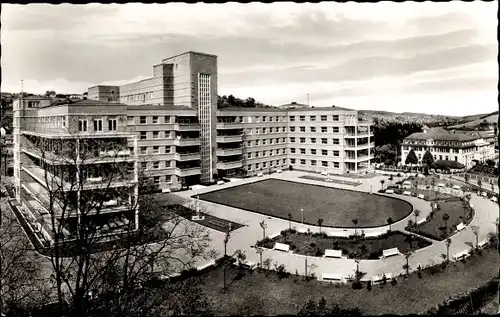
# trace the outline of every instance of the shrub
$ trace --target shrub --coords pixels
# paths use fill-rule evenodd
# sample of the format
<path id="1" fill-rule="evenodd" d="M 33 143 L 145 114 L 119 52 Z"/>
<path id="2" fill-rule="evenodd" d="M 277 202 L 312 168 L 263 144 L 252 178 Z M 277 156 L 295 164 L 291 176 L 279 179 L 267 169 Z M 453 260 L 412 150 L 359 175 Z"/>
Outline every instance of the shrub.
<path id="1" fill-rule="evenodd" d="M 380 284 L 385 285 L 387 282 L 387 278 L 385 274 L 384 274 L 382 279 L 382 283 Z"/>
<path id="2" fill-rule="evenodd" d="M 280 264 L 276 269 L 276 273 L 277 275 L 280 279 L 288 277 L 290 274 L 290 273 L 285 271 L 285 268 L 283 264 Z"/>
<path id="3" fill-rule="evenodd" d="M 357 280 L 356 280 L 352 282 L 352 288 L 355 289 L 362 289 L 363 287 L 361 282 Z"/>
<path id="4" fill-rule="evenodd" d="M 401 177 L 401 173 L 397 173 L 397 177 Z"/>
<path id="5" fill-rule="evenodd" d="M 376 191 L 379 193 L 385 193 L 385 190 L 379 189 L 381 190 Z"/>
<path id="6" fill-rule="evenodd" d="M 369 254 L 368 259 L 372 259 L 371 260 L 375 259 L 379 259 L 382 255 L 382 250 L 377 250 L 379 251 L 372 252 Z"/>
<path id="7" fill-rule="evenodd" d="M 419 270 L 417 273 L 417 275 L 419 279 L 422 278 L 422 274 Z"/>
<path id="8" fill-rule="evenodd" d="M 391 282 L 391 285 L 395 286 L 397 283 L 397 279 L 394 277 L 392 278 L 390 284 Z"/>
<path id="9" fill-rule="evenodd" d="M 315 255 L 316 256 L 320 257 L 323 256 L 324 252 L 322 250 L 318 249 L 317 248 Z"/>
<path id="10" fill-rule="evenodd" d="M 316 247 L 316 244 L 313 242 L 312 242 L 308 245 L 312 248 Z"/>
<path id="11" fill-rule="evenodd" d="M 289 233 L 292 234 L 296 234 L 297 232 L 297 230 L 292 228 L 292 229 L 289 230 Z"/>

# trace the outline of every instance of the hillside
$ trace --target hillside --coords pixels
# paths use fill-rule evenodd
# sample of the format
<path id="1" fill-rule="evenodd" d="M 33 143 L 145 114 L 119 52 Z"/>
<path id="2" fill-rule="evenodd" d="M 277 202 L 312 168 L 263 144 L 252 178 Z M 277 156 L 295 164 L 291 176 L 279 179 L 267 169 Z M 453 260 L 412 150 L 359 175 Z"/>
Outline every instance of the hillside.
<path id="1" fill-rule="evenodd" d="M 499 123 L 498 122 L 499 116 L 498 118 L 499 112 L 497 111 L 494 112 L 489 114 L 487 114 L 471 116 L 464 117 L 464 120 L 469 122 L 467 122 L 455 125 L 451 127 L 456 129 L 463 128 L 474 129 L 480 126 L 480 124 L 484 121 L 485 121 L 489 124 Z"/>

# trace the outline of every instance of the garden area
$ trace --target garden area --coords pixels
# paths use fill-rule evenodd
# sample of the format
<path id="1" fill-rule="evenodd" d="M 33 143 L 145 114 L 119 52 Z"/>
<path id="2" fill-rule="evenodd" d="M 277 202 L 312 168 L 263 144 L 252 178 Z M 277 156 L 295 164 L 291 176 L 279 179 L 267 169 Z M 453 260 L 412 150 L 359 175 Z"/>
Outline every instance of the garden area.
<path id="1" fill-rule="evenodd" d="M 303 209 L 304 223 L 317 225 L 319 220 L 322 220 L 322 225 L 326 227 L 354 227 L 353 220 L 356 220 L 358 227 L 372 227 L 386 225 L 389 217 L 395 222 L 408 216 L 412 210 L 412 205 L 400 199 L 355 191 L 330 188 L 325 186 L 313 185 L 273 179 L 269 179 L 206 193 L 199 196 L 200 200 L 209 201 L 215 203 L 275 217 L 299 222 L 303 220 L 301 209 Z"/>
<path id="2" fill-rule="evenodd" d="M 326 297 L 328 305 L 339 304 L 341 308 L 360 308 L 363 315 L 395 314 L 400 315 L 426 313 L 456 294 L 469 291 L 486 283 L 498 274 L 498 268 L 491 264 L 497 261 L 496 249 L 483 249 L 482 254 L 476 254 L 462 262 L 451 263 L 446 266 L 440 265 L 413 273 L 408 277 L 398 277 L 396 283 L 373 285 L 362 282 L 362 289 L 353 289 L 350 283 L 344 285 L 327 283 L 290 274 L 282 274 L 279 269 L 275 271 L 265 269 L 249 270 L 231 266 L 226 270 L 227 288 L 223 292 L 224 268 L 220 266 L 197 273 L 202 293 L 207 297 L 214 315 L 296 315 L 308 300 L 318 301 L 321 297 Z"/>
<path id="3" fill-rule="evenodd" d="M 466 200 L 457 200 L 459 201 L 437 202 L 437 208 L 433 208 L 433 209 L 427 218 L 426 222 L 419 225 L 414 224 L 406 228 L 408 230 L 429 238 L 437 240 L 445 240 L 456 232 L 456 226 L 461 223 L 468 225 L 473 218 L 474 212 Z"/>
<path id="4" fill-rule="evenodd" d="M 257 246 L 261 246 L 269 249 L 273 248 L 276 242 L 289 245 L 291 251 L 298 254 L 322 257 L 327 249 L 342 250 L 342 255 L 352 259 L 379 259 L 382 255 L 382 251 L 387 249 L 396 248 L 396 246 L 401 253 L 405 253 L 410 250 L 415 250 L 426 247 L 432 244 L 430 241 L 417 236 L 396 231 L 392 231 L 377 237 L 365 237 L 361 236 L 345 237 L 330 237 L 323 233 L 319 233 L 309 234 L 296 232 L 294 229 L 282 231 L 281 235 L 275 238 L 262 240 L 257 242 Z"/>
<path id="5" fill-rule="evenodd" d="M 180 205 L 168 205 L 169 210 L 186 219 L 194 222 L 214 230 L 216 230 L 224 233 L 229 231 L 233 231 L 240 228 L 244 226 L 244 225 L 234 222 L 219 218 L 203 212 L 200 212 L 200 215 L 204 217 L 204 219 L 195 221 L 191 220 L 191 217 L 197 215 L 196 211 L 190 208 Z"/>

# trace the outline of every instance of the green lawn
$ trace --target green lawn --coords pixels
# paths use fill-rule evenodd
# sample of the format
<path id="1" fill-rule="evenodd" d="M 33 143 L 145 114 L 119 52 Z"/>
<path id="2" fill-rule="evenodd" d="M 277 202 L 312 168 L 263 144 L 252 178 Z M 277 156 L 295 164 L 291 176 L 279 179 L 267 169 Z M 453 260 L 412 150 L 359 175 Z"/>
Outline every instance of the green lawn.
<path id="1" fill-rule="evenodd" d="M 439 202 L 440 210 L 435 211 L 435 212 L 431 219 L 419 226 L 415 232 L 437 240 L 443 240 L 455 233 L 453 226 L 455 226 L 462 222 L 466 225 L 472 220 L 472 217 L 468 217 L 465 211 L 462 201 L 450 201 L 446 202 Z M 449 216 L 446 225 L 446 231 L 445 228 L 445 221 L 443 220 L 443 216 L 446 212 Z"/>
<path id="2" fill-rule="evenodd" d="M 201 275 L 205 284 L 201 287 L 213 303 L 216 315 L 238 315 L 257 314 L 262 315 L 297 314 L 299 307 L 310 299 L 319 300 L 323 295 L 329 304 L 339 304 L 342 308 L 353 307 L 359 307 L 365 315 L 394 314 L 403 315 L 424 312 L 447 299 L 452 295 L 467 291 L 485 283 L 498 273 L 498 267 L 491 264 L 496 262 L 498 257 L 494 249 L 482 251 L 482 255 L 475 255 L 464 262 L 450 263 L 444 270 L 438 266 L 433 271 L 425 270 L 420 279 L 416 274 L 412 274 L 408 279 L 398 278 L 398 283 L 394 286 L 389 284 L 373 286 L 372 291 L 366 290 L 366 285 L 360 290 L 353 290 L 350 284 L 339 286 L 315 280 L 305 282 L 302 277 L 291 276 L 287 278 L 280 279 L 274 274 L 260 273 L 256 271 L 252 273 L 248 272 L 240 279 L 232 281 L 237 275 L 237 269 L 231 267 L 227 272 L 228 283 L 232 282 L 227 293 L 221 293 L 223 282 L 223 272 L 221 268 L 215 268 Z"/>
<path id="3" fill-rule="evenodd" d="M 342 227 L 354 227 L 352 220 L 357 218 L 359 227 L 368 227 L 385 225 L 389 216 L 395 222 L 409 215 L 412 211 L 412 206 L 408 203 L 399 199 L 360 192 L 332 188 L 273 179 L 237 186 L 200 195 L 200 199 L 220 204 L 281 218 L 287 219 L 290 212 L 294 221 L 301 221 L 301 208 L 304 208 L 304 223 L 316 224 L 319 218 L 324 219 L 323 226 Z"/>
<path id="4" fill-rule="evenodd" d="M 328 237 L 324 235 L 316 235 L 309 238 L 307 234 L 290 232 L 285 231 L 284 234 L 270 240 L 263 241 L 262 247 L 273 248 L 276 242 L 288 244 L 293 252 L 305 255 L 306 253 L 313 256 L 323 256 L 325 249 L 334 249 L 343 251 L 343 255 L 347 255 L 349 258 L 366 259 L 379 259 L 383 250 L 397 247 L 402 253 L 411 249 L 416 250 L 431 245 L 431 242 L 422 238 L 403 233 L 398 231 L 394 231 L 379 237 L 372 237 L 356 240 L 345 238 Z"/>

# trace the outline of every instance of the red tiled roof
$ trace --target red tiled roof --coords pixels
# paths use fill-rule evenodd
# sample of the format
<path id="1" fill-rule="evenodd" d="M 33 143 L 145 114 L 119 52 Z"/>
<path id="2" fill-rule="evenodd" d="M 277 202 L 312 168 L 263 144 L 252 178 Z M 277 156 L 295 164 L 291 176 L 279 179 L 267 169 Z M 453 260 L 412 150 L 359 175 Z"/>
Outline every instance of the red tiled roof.
<path id="1" fill-rule="evenodd" d="M 470 141 L 486 137 L 486 134 L 479 131 L 449 131 L 442 128 L 433 128 L 426 131 L 425 133 L 423 132 L 413 133 L 404 140 L 424 140 L 431 139 L 435 140 L 452 141 Z"/>

